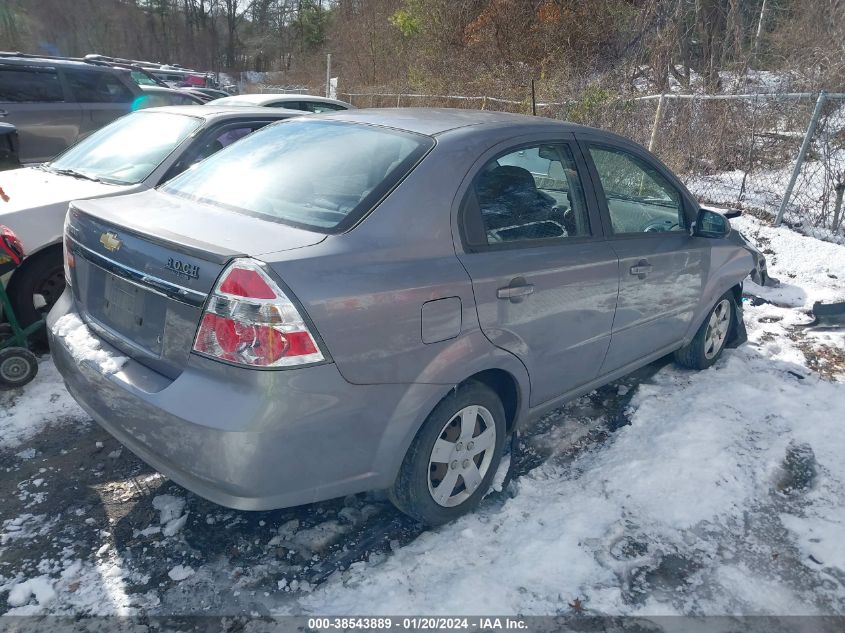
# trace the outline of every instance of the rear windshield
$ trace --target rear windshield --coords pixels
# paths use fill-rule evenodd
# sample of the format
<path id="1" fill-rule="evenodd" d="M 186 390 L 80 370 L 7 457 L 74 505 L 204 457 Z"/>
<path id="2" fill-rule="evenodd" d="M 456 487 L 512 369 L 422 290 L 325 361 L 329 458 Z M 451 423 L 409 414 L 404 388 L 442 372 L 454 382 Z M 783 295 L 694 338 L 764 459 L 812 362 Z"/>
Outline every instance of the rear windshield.
<path id="1" fill-rule="evenodd" d="M 265 219 L 325 233 L 339 232 L 354 224 L 402 179 L 435 142 L 430 137 L 367 125 L 314 119 L 294 119 L 269 126 L 224 149 L 162 187 L 162 191 Z"/>

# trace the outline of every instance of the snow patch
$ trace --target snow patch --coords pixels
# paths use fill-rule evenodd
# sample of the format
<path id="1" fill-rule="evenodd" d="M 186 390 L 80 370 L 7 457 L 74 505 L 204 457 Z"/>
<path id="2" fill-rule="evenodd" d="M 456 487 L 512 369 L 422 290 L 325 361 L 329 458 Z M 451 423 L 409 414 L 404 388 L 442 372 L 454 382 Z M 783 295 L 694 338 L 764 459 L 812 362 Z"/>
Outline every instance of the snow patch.
<path id="1" fill-rule="evenodd" d="M 120 370 L 129 358 L 116 355 L 102 348 L 101 342 L 93 336 L 85 323 L 76 314 L 66 314 L 57 320 L 52 328 L 53 334 L 62 339 L 69 352 L 77 362 L 87 362 L 92 364 L 105 374 L 113 374 Z"/>
<path id="2" fill-rule="evenodd" d="M 168 576 L 174 581 L 179 582 L 188 578 L 195 573 L 193 569 L 189 566 L 185 566 L 180 564 L 174 567 L 168 572 Z"/>

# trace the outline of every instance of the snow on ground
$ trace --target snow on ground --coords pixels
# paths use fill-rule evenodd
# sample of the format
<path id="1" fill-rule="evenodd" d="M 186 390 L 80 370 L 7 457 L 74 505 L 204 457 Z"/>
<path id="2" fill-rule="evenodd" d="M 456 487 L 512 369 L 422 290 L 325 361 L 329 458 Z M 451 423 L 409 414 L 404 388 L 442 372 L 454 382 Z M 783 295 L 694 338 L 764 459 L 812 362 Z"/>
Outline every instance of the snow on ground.
<path id="1" fill-rule="evenodd" d="M 34 381 L 27 386 L 23 394 L 12 392 L 6 393 L 0 392 L 0 448 L 12 448 L 18 446 L 38 433 L 47 425 L 60 423 L 69 419 L 88 418 L 64 388 L 61 378 L 52 362 L 46 358 L 39 361 L 39 371 Z"/>
<path id="2" fill-rule="evenodd" d="M 729 353 L 712 369 L 697 373 L 669 366 L 639 388 L 631 403 L 630 425 L 621 429 L 606 445 L 562 466 L 553 459 L 513 484 L 515 496 L 502 507 L 480 512 L 422 536 L 376 566 L 360 562 L 299 602 L 308 613 L 500 613 L 545 614 L 564 611 L 576 597 L 594 614 L 845 613 L 845 458 L 845 436 L 845 385 L 809 373 L 801 352 L 787 336 L 787 327 L 810 320 L 794 308 L 810 307 L 815 300 L 845 300 L 845 248 L 744 218 L 733 221 L 739 229 L 762 237 L 774 254 L 769 269 L 784 282 L 780 289 L 748 288 L 788 307 L 746 305 L 750 344 Z M 808 450 L 817 473 L 805 492 L 788 489 L 797 446 Z M 844 349 L 842 334 L 820 334 L 820 341 Z M 649 578 L 663 578 L 664 592 L 648 591 Z M 782 568 L 778 558 L 794 558 L 797 569 Z"/>
<path id="3" fill-rule="evenodd" d="M 491 494 L 476 513 L 436 530 L 423 530 L 397 513 L 379 495 L 362 495 L 298 508 L 262 513 L 231 512 L 196 497 L 152 472 L 71 406 L 49 361 L 42 362 L 39 378 L 22 392 L 0 395 L 0 612 L 87 614 L 119 613 L 316 614 L 430 613 L 527 614 L 569 613 L 578 604 L 590 614 L 845 614 L 845 433 L 845 338 L 842 333 L 804 330 L 813 301 L 845 300 L 845 247 L 759 224 L 749 216 L 733 223 L 768 253 L 770 274 L 784 282 L 778 289 L 746 284 L 745 310 L 750 343 L 727 353 L 709 370 L 694 373 L 663 362 L 576 401 L 526 429 L 522 449 L 513 457 L 515 480 L 500 494 Z"/>

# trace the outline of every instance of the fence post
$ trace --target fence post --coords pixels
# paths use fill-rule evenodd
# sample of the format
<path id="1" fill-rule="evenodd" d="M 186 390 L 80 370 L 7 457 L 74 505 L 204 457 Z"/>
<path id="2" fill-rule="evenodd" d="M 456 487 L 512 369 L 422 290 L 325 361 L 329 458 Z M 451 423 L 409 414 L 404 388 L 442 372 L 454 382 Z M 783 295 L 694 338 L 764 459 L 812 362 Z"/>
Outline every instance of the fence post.
<path id="1" fill-rule="evenodd" d="M 836 198 L 834 212 L 831 228 L 834 232 L 838 230 L 840 222 L 840 217 L 843 201 L 843 194 L 845 194 L 845 182 L 840 182 L 835 186 Z"/>
<path id="2" fill-rule="evenodd" d="M 790 201 L 796 181 L 798 177 L 816 129 L 826 97 L 826 93 L 822 90 L 818 96 L 815 107 L 798 155 L 791 177 L 784 194 L 782 202 L 773 226 L 778 226 L 782 223 L 783 217 Z"/>
<path id="3" fill-rule="evenodd" d="M 662 92 L 659 98 L 654 120 L 653 127 L 648 147 L 648 151 L 653 151 L 657 138 L 659 125 L 662 115 L 665 98 L 665 94 Z"/>
<path id="4" fill-rule="evenodd" d="M 326 60 L 326 74 L 325 93 L 325 97 L 328 98 L 330 97 L 331 71 L 331 53 L 327 53 Z"/>

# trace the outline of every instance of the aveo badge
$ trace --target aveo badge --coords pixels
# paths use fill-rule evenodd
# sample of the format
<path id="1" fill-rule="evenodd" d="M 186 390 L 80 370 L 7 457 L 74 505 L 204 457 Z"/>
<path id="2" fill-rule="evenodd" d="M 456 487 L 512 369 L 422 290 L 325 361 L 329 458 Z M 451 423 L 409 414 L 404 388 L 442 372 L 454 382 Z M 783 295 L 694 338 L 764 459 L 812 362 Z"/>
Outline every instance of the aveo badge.
<path id="1" fill-rule="evenodd" d="M 198 279 L 199 273 L 199 267 L 196 265 L 176 260 L 172 258 L 168 258 L 165 268 L 178 274 L 183 275 L 189 278 Z"/>

